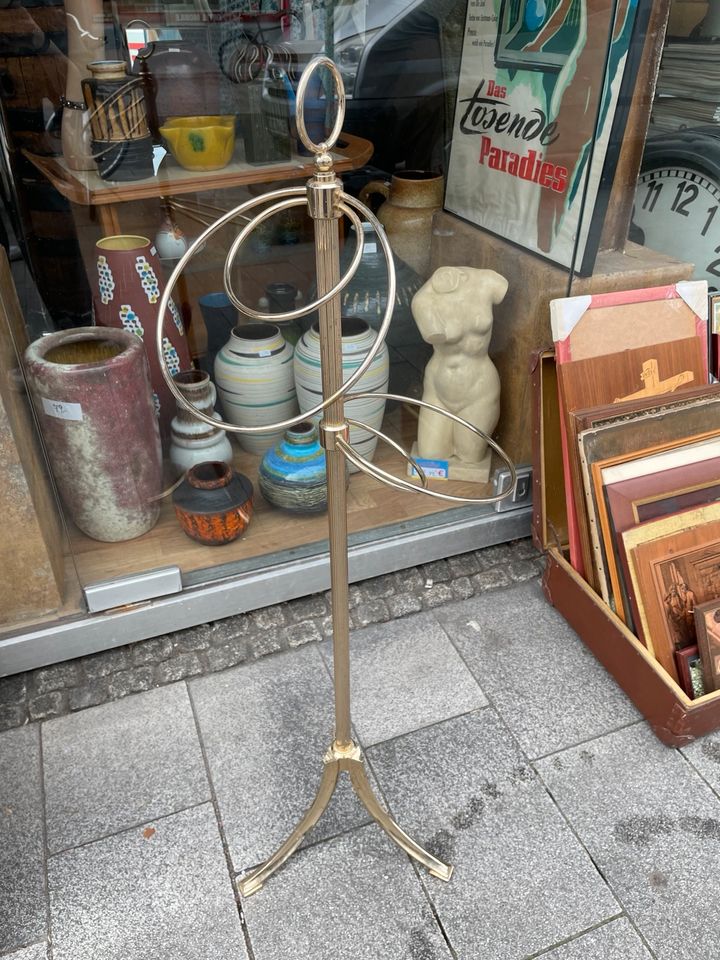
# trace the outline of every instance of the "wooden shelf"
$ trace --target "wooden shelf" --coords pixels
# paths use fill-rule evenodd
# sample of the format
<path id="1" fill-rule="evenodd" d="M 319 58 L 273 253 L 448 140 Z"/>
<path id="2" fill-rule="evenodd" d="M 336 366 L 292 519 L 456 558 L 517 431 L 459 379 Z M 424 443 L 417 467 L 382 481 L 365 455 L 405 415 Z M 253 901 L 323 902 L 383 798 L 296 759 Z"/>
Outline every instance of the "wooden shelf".
<path id="1" fill-rule="evenodd" d="M 255 513 L 246 535 L 233 543 L 218 547 L 209 547 L 194 542 L 183 533 L 176 519 L 170 497 L 164 502 L 159 522 L 153 530 L 141 538 L 120 544 L 110 544 L 94 541 L 77 531 L 71 532 L 71 547 L 80 579 L 84 585 L 137 573 L 176 563 L 185 577 L 203 571 L 211 572 L 212 568 L 268 556 L 323 541 L 327 536 L 327 514 L 296 516 L 275 508 L 265 502 L 257 487 L 257 468 L 260 458 L 240 450 L 236 450 L 235 466 L 250 478 L 255 488 Z M 351 534 L 448 510 L 453 505 L 426 496 L 392 490 L 361 474 L 351 474 L 348 492 L 348 526 Z M 397 407 L 385 417 L 384 428 L 389 435 L 409 449 L 417 431 L 416 417 L 408 410 Z M 491 494 L 491 486 L 455 482 L 431 481 L 432 487 L 445 492 L 474 497 Z M 404 460 L 388 446 L 379 443 L 374 461 L 396 475 L 404 476 Z"/>
<path id="2" fill-rule="evenodd" d="M 71 171 L 61 157 L 40 156 L 24 150 L 24 155 L 52 184 L 68 200 L 79 205 L 102 206 L 164 196 L 173 196 L 197 192 L 310 177 L 314 171 L 314 158 L 295 155 L 291 161 L 259 165 L 245 163 L 242 141 L 236 145 L 236 154 L 240 156 L 222 169 L 214 171 L 188 171 L 179 166 L 169 154 L 164 157 L 155 176 L 129 182 L 104 181 L 96 172 Z M 370 141 L 342 132 L 339 144 L 333 152 L 336 173 L 341 173 L 361 166 L 371 158 L 374 148 Z"/>

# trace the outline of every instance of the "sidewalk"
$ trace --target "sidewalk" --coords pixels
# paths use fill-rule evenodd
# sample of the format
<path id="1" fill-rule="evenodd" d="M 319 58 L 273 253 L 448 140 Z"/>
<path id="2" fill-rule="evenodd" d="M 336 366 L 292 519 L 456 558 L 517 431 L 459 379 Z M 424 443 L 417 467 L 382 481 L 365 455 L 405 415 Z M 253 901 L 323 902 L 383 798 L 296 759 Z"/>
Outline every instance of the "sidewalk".
<path id="1" fill-rule="evenodd" d="M 618 688 L 544 599 L 536 578 L 353 632 L 353 718 L 372 778 L 400 825 L 456 869 L 448 885 L 417 869 L 367 817 L 345 783 L 304 847 L 253 898 L 240 899 L 233 880 L 276 848 L 313 798 L 332 728 L 331 645 L 317 640 L 237 667 L 182 681 L 0 734 L 0 955 L 19 960 L 355 960 L 514 960 L 542 956 L 552 960 L 691 960 L 720 958 L 720 796 L 720 734 L 678 751 L 660 745 Z"/>

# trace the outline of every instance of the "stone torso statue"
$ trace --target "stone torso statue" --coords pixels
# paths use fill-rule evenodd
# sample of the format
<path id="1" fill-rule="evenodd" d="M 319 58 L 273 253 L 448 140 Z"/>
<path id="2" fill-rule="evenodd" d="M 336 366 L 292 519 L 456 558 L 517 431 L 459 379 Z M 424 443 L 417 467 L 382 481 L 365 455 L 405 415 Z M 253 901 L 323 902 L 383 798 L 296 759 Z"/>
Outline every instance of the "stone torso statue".
<path id="1" fill-rule="evenodd" d="M 412 300 L 412 313 L 423 339 L 434 347 L 434 352 L 425 370 L 423 399 L 465 419 L 488 435 L 496 428 L 500 411 L 500 382 L 498 373 L 488 354 L 493 322 L 492 307 L 502 301 L 507 291 L 508 281 L 493 270 L 449 266 L 438 268 Z M 420 458 L 449 460 L 453 457 L 466 464 L 481 464 L 489 453 L 486 442 L 465 428 L 429 410 L 420 408 L 417 451 Z"/>

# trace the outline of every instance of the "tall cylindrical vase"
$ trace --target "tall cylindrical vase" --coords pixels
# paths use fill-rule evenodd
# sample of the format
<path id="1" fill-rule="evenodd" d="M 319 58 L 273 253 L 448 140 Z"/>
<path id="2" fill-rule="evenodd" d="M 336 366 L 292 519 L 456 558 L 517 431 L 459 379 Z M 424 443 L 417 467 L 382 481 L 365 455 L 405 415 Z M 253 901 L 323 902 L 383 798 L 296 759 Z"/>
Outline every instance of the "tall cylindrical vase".
<path id="1" fill-rule="evenodd" d="M 161 434 L 167 435 L 176 407 L 175 401 L 162 375 L 155 346 L 157 310 L 163 287 L 161 268 L 155 248 L 146 237 L 122 235 L 102 238 L 96 245 L 96 275 L 94 279 L 93 308 L 96 325 L 120 328 L 135 334 L 144 341 L 156 409 L 160 420 Z M 163 351 L 167 366 L 172 376 L 191 367 L 190 353 L 180 313 L 171 298 L 164 322 Z"/>
<path id="2" fill-rule="evenodd" d="M 171 423 L 171 432 L 170 461 L 183 472 L 198 463 L 210 461 L 223 462 L 231 465 L 233 458 L 232 448 L 228 437 L 224 430 L 218 427 L 213 428 L 193 415 L 191 411 L 178 402 L 176 414 Z M 181 393 L 202 413 L 220 420 L 220 416 L 214 410 L 216 390 L 207 372 L 196 370 L 187 370 L 175 375 L 173 379 Z"/>
<path id="3" fill-rule="evenodd" d="M 268 323 L 253 323 L 236 326 L 229 339 L 217 355 L 215 362 L 215 380 L 226 417 L 230 422 L 243 426 L 259 426 L 285 420 L 297 414 L 298 409 L 293 370 L 293 347 L 283 337 L 278 326 Z M 241 446 L 250 453 L 262 454 L 282 437 L 283 430 L 270 433 L 237 435 Z"/>
<path id="4" fill-rule="evenodd" d="M 25 351 L 25 369 L 57 486 L 71 518 L 81 531 L 93 539 L 111 542 L 129 540 L 148 532 L 159 517 L 159 503 L 153 499 L 162 491 L 162 458 L 158 429 L 149 382 L 147 362 L 140 340 L 122 330 L 87 327 L 51 334 L 33 342 Z"/>
<path id="5" fill-rule="evenodd" d="M 349 418 L 359 420 L 376 429 L 381 428 L 386 402 L 383 398 L 352 399 L 354 393 L 387 392 L 389 377 L 389 355 L 387 347 L 384 343 L 367 371 L 350 391 L 345 402 L 345 412 Z M 296 346 L 294 364 L 295 382 L 300 410 L 304 412 L 316 405 L 322 397 L 319 326 L 317 321 L 302 337 Z M 342 322 L 342 361 L 344 382 L 359 367 L 375 341 L 377 334 L 364 319 L 343 317 Z M 377 444 L 377 436 L 351 425 L 349 438 L 352 446 L 365 459 L 372 460 Z"/>

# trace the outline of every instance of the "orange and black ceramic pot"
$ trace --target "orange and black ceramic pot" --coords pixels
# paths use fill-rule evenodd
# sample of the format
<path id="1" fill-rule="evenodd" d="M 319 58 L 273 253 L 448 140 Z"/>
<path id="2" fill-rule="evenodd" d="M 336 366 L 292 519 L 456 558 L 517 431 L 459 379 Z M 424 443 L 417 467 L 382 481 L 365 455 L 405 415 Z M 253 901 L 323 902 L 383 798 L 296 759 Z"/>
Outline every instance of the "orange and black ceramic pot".
<path id="1" fill-rule="evenodd" d="M 189 537 L 207 545 L 221 545 L 232 542 L 244 533 L 251 519 L 253 507 L 253 488 L 249 479 L 236 471 L 227 463 L 216 461 L 207 461 L 191 467 L 181 485 L 173 492 L 173 501 L 177 517 L 184 531 Z"/>

